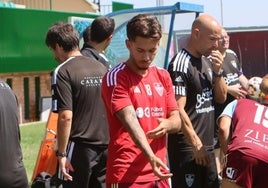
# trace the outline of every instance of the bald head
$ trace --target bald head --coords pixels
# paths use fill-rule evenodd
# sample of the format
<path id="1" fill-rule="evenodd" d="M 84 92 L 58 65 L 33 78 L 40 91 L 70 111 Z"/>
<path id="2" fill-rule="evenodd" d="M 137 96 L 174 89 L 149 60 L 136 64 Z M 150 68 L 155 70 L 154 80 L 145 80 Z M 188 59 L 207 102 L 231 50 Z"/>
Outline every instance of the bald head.
<path id="1" fill-rule="evenodd" d="M 186 48 L 191 54 L 198 58 L 202 56 L 202 55 L 207 56 L 211 54 L 212 50 L 217 50 L 218 48 L 218 40 L 220 39 L 221 35 L 222 26 L 220 24 L 216 19 L 211 16 L 206 14 L 202 14 L 193 21 L 190 41 L 188 44 Z"/>
<path id="2" fill-rule="evenodd" d="M 216 19 L 211 16 L 206 14 L 203 14 L 201 15 L 195 19 L 195 20 L 192 25 L 192 29 L 197 29 L 195 28 L 202 29 L 200 28 L 205 29 L 211 30 L 212 29 L 217 29 L 217 30 L 222 28 L 220 24 Z"/>

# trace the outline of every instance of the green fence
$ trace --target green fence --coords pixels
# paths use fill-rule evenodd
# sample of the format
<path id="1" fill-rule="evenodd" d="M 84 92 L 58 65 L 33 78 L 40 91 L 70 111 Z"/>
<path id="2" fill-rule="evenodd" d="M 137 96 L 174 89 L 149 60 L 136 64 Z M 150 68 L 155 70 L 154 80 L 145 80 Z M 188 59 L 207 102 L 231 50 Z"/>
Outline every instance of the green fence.
<path id="1" fill-rule="evenodd" d="M 53 58 L 52 54 L 46 46 L 44 41 L 47 30 L 54 22 L 61 21 L 68 22 L 68 18 L 74 16 L 74 17 L 93 18 L 99 15 L 94 14 L 87 14 L 67 12 L 61 12 L 45 10 L 21 9 L 0 7 L 0 24 L 1 22 L 0 31 L 0 73 L 25 72 L 43 71 L 47 71 L 51 70 L 56 66 L 56 62 Z"/>

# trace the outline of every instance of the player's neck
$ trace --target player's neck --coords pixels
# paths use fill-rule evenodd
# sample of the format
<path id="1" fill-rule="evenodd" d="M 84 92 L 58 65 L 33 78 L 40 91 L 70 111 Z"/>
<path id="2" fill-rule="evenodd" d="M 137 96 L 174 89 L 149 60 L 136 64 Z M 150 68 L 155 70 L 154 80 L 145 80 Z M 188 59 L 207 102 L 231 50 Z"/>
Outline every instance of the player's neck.
<path id="1" fill-rule="evenodd" d="M 104 53 L 102 52 L 106 49 L 107 45 L 106 46 L 104 42 L 98 43 L 91 41 L 90 41 L 87 43 L 99 52 L 100 53 Z"/>
<path id="2" fill-rule="evenodd" d="M 68 53 L 68 55 L 69 59 L 71 57 L 77 56 L 81 56 L 82 55 L 79 50 L 75 50 Z"/>
<path id="3" fill-rule="evenodd" d="M 134 61 L 130 59 L 129 58 L 126 62 L 127 65 L 130 70 L 139 75 L 144 77 L 145 76 L 147 75 L 148 69 L 149 68 L 142 68 L 138 67 L 136 63 L 132 62 Z"/>

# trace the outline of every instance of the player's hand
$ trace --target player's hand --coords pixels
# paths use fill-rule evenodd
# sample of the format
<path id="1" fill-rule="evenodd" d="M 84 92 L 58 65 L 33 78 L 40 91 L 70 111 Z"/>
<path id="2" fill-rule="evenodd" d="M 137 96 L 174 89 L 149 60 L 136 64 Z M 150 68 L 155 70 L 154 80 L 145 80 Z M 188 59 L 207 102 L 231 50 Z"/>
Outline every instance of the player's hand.
<path id="1" fill-rule="evenodd" d="M 238 99 L 243 98 L 245 98 L 247 94 L 247 92 L 243 89 L 242 89 L 240 84 L 235 84 L 237 85 L 232 85 L 227 87 L 227 89 L 228 93 L 232 95 L 233 97 Z"/>
<path id="2" fill-rule="evenodd" d="M 157 127 L 154 129 L 147 132 L 146 134 L 148 138 L 153 139 L 158 138 L 164 136 L 167 132 L 167 126 L 169 126 L 169 120 L 162 118 L 158 118 L 158 127 Z"/>
<path id="3" fill-rule="evenodd" d="M 67 158 L 65 157 L 58 157 L 59 165 L 60 169 L 63 174 L 64 177 L 68 180 L 72 181 L 72 177 L 69 173 L 69 171 L 74 171 L 74 170 L 71 164 Z"/>
<path id="4" fill-rule="evenodd" d="M 150 158 L 150 163 L 152 167 L 154 174 L 161 179 L 167 179 L 173 176 L 173 174 L 169 172 L 169 168 L 163 163 L 161 159 L 155 156 L 151 159 Z"/>
<path id="5" fill-rule="evenodd" d="M 213 50 L 211 53 L 211 54 L 208 58 L 211 62 L 213 71 L 216 73 L 219 73 L 222 67 L 223 59 L 223 57 L 221 53 L 217 50 Z"/>
<path id="6" fill-rule="evenodd" d="M 202 144 L 200 145 L 199 145 L 193 148 L 195 160 L 196 162 L 196 164 L 207 167 L 208 165 L 209 167 L 210 161 L 209 155 L 207 151 Z"/>

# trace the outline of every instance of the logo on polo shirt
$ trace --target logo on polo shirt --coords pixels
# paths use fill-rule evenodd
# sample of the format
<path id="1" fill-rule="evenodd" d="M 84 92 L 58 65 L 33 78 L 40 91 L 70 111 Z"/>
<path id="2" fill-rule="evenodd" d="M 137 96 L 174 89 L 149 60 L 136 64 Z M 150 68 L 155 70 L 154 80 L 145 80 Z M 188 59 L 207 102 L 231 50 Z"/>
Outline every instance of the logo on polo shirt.
<path id="1" fill-rule="evenodd" d="M 84 80 L 81 80 L 81 85 L 86 86 L 92 86 L 90 87 L 100 86 L 102 82 L 102 77 L 100 76 L 92 76 L 94 77 L 90 76 L 87 76 L 82 79 Z"/>

